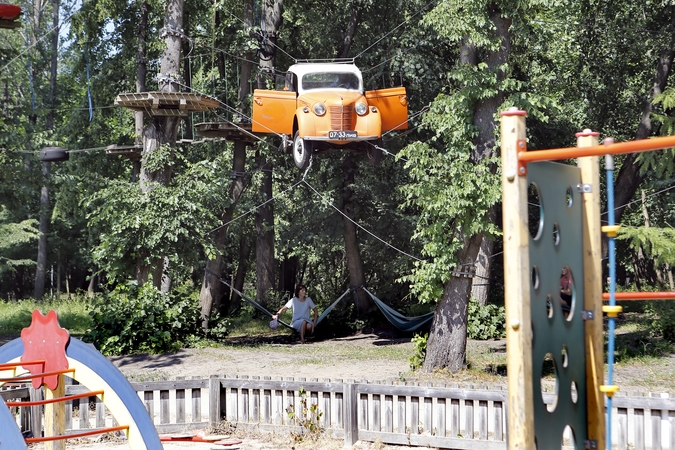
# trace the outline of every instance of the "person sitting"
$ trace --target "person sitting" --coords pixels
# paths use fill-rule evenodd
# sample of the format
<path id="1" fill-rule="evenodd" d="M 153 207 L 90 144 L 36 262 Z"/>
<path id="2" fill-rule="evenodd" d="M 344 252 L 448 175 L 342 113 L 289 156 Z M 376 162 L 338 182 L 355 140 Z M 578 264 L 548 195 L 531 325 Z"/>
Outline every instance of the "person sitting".
<path id="1" fill-rule="evenodd" d="M 560 295 L 561 303 L 563 311 L 565 317 L 567 317 L 570 311 L 572 304 L 572 279 L 569 265 L 565 265 L 562 270 L 560 280 Z"/>
<path id="2" fill-rule="evenodd" d="M 275 320 L 288 309 L 292 309 L 292 319 L 291 323 L 292 327 L 300 333 L 300 339 L 301 343 L 305 344 L 305 335 L 308 333 L 312 334 L 316 327 L 318 316 L 318 310 L 311 298 L 307 296 L 307 288 L 300 284 L 295 288 L 295 296 L 286 303 L 272 318 Z M 314 320 L 310 321 L 310 310 L 313 311 Z"/>

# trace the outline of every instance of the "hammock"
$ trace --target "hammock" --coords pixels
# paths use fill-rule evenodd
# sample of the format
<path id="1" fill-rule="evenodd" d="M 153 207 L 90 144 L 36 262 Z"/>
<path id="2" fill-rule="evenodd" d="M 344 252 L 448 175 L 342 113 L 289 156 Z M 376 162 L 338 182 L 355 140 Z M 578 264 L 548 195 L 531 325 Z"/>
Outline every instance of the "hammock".
<path id="1" fill-rule="evenodd" d="M 215 274 L 207 269 L 205 269 L 208 273 L 215 277 L 222 283 L 228 287 L 238 295 L 249 303 L 257 309 L 270 317 L 274 315 L 261 305 L 238 290 L 232 286 L 223 279 L 219 277 Z M 328 307 L 324 310 L 322 314 L 318 317 L 317 321 L 317 325 L 326 317 L 337 304 L 339 302 L 351 291 L 348 288 L 343 294 Z M 279 319 L 277 319 L 279 323 L 283 324 L 283 325 L 292 330 L 296 331 L 291 325 Z"/>
<path id="2" fill-rule="evenodd" d="M 376 305 L 389 321 L 393 325 L 400 330 L 406 332 L 414 332 L 429 327 L 434 316 L 434 311 L 430 312 L 421 316 L 413 317 L 407 317 L 393 309 L 387 305 L 375 296 L 364 287 L 361 288 L 368 293 L 375 303 Z"/>

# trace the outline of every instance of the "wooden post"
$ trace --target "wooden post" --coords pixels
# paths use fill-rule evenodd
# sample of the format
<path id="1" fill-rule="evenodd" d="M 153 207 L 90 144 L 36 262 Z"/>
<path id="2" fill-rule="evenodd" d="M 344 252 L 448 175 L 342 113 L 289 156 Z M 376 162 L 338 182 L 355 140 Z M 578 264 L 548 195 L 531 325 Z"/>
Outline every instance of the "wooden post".
<path id="1" fill-rule="evenodd" d="M 344 400 L 344 410 L 345 446 L 353 446 L 358 439 L 358 403 L 356 386 L 352 380 L 344 384 L 343 398 Z"/>
<path id="2" fill-rule="evenodd" d="M 220 377 L 212 375 L 209 379 L 209 422 L 210 426 L 214 427 L 220 424 L 222 418 L 221 403 L 221 381 Z M 235 419 L 236 417 L 236 410 L 235 412 Z"/>
<path id="3" fill-rule="evenodd" d="M 65 421 L 66 417 L 65 410 L 65 402 L 58 402 L 54 403 L 48 403 L 44 405 L 44 436 L 48 437 L 65 435 Z M 53 390 L 44 385 L 44 396 L 46 400 L 61 398 L 65 397 L 65 382 L 63 374 L 59 374 L 56 388 Z M 56 440 L 54 441 L 45 441 L 44 446 L 45 450 L 65 450 L 66 446 L 65 440 Z"/>
<path id="4" fill-rule="evenodd" d="M 528 186 L 525 167 L 518 165 L 518 151 L 526 151 L 526 112 L 513 108 L 501 113 L 501 139 L 504 249 L 504 271 L 507 351 L 508 391 L 508 443 L 510 449 L 534 450 L 534 422 L 531 323 L 529 242 L 527 196 Z"/>
<path id="5" fill-rule="evenodd" d="M 581 182 L 585 185 L 590 185 L 591 192 L 583 194 L 583 244 L 584 266 L 584 310 L 593 312 L 593 320 L 586 320 L 584 324 L 586 361 L 586 383 L 588 439 L 597 442 L 596 448 L 605 449 L 605 424 L 604 397 L 598 387 L 603 384 L 604 356 L 602 297 L 601 240 L 600 219 L 600 186 L 599 163 L 597 156 L 578 158 L 578 166 L 581 171 Z M 576 134 L 578 148 L 597 146 L 599 133 L 588 130 Z"/>

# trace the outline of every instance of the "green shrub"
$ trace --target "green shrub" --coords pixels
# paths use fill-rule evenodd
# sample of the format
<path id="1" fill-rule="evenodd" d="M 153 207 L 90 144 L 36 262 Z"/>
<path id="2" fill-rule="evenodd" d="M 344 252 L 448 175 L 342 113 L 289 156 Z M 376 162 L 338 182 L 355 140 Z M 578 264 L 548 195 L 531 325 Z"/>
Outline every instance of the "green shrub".
<path id="1" fill-rule="evenodd" d="M 423 335 L 419 334 L 415 334 L 411 340 L 413 344 L 413 356 L 409 359 L 410 365 L 411 370 L 416 370 L 421 367 L 424 361 L 426 355 L 426 351 L 428 339 L 428 332 Z"/>
<path id="2" fill-rule="evenodd" d="M 645 313 L 648 319 L 649 332 L 653 336 L 662 338 L 670 342 L 675 342 L 675 301 L 652 301 L 645 304 Z"/>
<path id="3" fill-rule="evenodd" d="M 503 306 L 498 306 L 493 304 L 489 304 L 482 306 L 472 297 L 469 304 L 467 330 L 468 338 L 473 339 L 480 340 L 497 339 L 505 337 L 505 310 Z"/>
<path id="4" fill-rule="evenodd" d="M 149 282 L 140 287 L 133 283 L 119 286 L 113 291 L 98 297 L 90 314 L 92 318 L 92 327 L 85 333 L 84 340 L 92 343 L 105 355 L 131 354 L 145 352 L 155 354 L 179 349 L 189 341 L 194 341 L 195 336 L 203 336 L 200 325 L 200 310 L 197 292 L 188 286 L 181 286 L 175 289 L 169 294 L 161 293 Z"/>

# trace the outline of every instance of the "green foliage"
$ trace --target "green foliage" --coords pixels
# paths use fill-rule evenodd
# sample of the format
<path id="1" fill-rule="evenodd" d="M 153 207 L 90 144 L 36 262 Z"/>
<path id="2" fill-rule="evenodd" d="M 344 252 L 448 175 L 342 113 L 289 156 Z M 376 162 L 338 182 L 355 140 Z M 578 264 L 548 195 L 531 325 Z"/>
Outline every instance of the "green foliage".
<path id="1" fill-rule="evenodd" d="M 646 303 L 645 307 L 645 312 L 648 319 L 649 331 L 652 336 L 661 338 L 672 343 L 675 343 L 675 301 L 654 301 Z"/>
<path id="2" fill-rule="evenodd" d="M 14 272 L 18 266 L 33 266 L 37 263 L 31 259 L 21 258 L 17 250 L 24 249 L 25 244 L 29 244 L 34 242 L 39 238 L 38 223 L 35 219 L 28 219 L 20 221 L 12 221 L 8 209 L 4 206 L 0 204 L 0 277 L 6 272 Z"/>
<path id="3" fill-rule="evenodd" d="M 616 239 L 628 241 L 629 248 L 635 250 L 642 248 L 648 257 L 654 259 L 656 264 L 666 264 L 675 265 L 675 229 L 671 228 L 622 226 Z"/>
<path id="4" fill-rule="evenodd" d="M 423 335 L 419 334 L 415 334 L 411 340 L 413 344 L 413 356 L 409 360 L 411 370 L 416 370 L 422 367 L 426 354 L 427 345 L 428 339 L 428 332 Z"/>
<path id="5" fill-rule="evenodd" d="M 472 297 L 469 304 L 468 315 L 467 332 L 469 339 L 483 340 L 504 338 L 506 330 L 505 323 L 506 320 L 504 307 L 493 304 L 489 304 L 482 306 Z"/>
<path id="6" fill-rule="evenodd" d="M 187 285 L 180 286 L 168 294 L 159 291 L 149 282 L 140 287 L 131 282 L 125 285 L 120 285 L 114 290 L 99 297 L 95 303 L 91 314 L 93 321 L 91 329 L 87 331 L 84 340 L 93 343 L 104 355 L 134 354 L 144 352 L 155 354 L 176 350 L 184 346 L 187 341 L 201 334 L 200 319 L 200 311 L 198 297 L 191 287 Z"/>
<path id="7" fill-rule="evenodd" d="M 296 411 L 292 403 L 286 410 L 289 419 L 302 427 L 302 434 L 294 434 L 295 441 L 302 441 L 307 438 L 313 441 L 317 440 L 323 431 L 320 425 L 320 420 L 324 413 L 320 411 L 317 403 L 308 404 L 307 393 L 302 386 L 299 391 L 300 396 L 299 407 L 299 411 Z"/>

